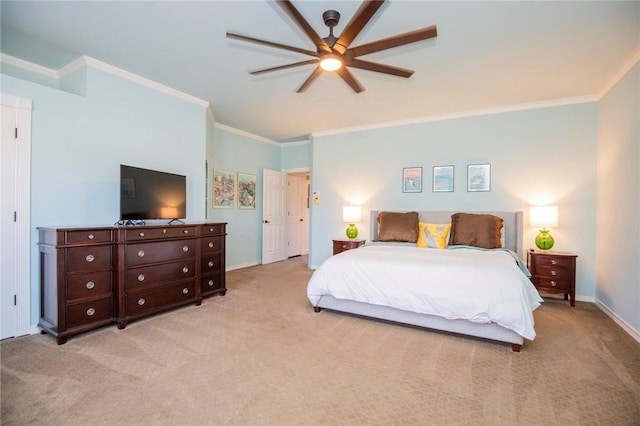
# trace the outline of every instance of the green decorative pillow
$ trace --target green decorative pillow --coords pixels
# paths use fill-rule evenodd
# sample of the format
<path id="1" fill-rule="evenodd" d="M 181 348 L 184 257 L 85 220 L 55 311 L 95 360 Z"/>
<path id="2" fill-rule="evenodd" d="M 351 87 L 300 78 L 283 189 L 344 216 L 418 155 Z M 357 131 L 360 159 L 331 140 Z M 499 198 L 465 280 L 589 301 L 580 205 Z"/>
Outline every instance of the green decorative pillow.
<path id="1" fill-rule="evenodd" d="M 431 248 L 446 249 L 447 245 L 447 238 L 452 224 L 434 224 L 419 222 L 419 235 L 417 243 L 417 246 L 423 248 Z"/>
<path id="2" fill-rule="evenodd" d="M 494 215 L 486 214 L 456 213 L 451 216 L 451 233 L 448 244 L 451 246 L 456 245 L 465 245 L 489 249 L 498 248 L 502 247 L 501 238 L 503 223 L 503 219 Z"/>
<path id="3" fill-rule="evenodd" d="M 380 212 L 378 215 L 378 235 L 376 241 L 386 241 L 407 242 L 416 243 L 418 239 L 418 226 L 419 220 L 417 212 L 408 212 L 404 213 L 394 212 Z"/>

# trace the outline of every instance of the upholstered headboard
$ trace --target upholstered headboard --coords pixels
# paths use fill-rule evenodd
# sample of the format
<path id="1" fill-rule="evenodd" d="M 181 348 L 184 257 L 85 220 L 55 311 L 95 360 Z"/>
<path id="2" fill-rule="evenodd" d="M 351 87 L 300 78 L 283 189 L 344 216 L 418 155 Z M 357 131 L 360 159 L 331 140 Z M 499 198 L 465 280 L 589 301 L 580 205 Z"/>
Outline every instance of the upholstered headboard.
<path id="1" fill-rule="evenodd" d="M 505 247 L 517 253 L 522 257 L 523 255 L 523 212 L 500 212 L 484 211 L 482 212 L 462 212 L 466 213 L 491 214 L 502 218 L 504 222 L 502 231 L 504 236 L 505 243 Z M 430 223 L 450 223 L 452 215 L 460 211 L 418 211 L 420 221 Z M 380 211 L 376 210 L 371 210 L 370 223 L 371 228 L 370 239 L 375 240 L 378 234 L 378 223 L 377 218 Z"/>

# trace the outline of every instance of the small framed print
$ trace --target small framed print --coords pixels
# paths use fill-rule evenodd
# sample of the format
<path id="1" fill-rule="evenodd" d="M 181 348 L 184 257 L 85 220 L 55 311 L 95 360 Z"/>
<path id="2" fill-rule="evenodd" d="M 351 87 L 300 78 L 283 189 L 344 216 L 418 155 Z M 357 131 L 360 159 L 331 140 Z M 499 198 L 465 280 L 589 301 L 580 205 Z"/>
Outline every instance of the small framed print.
<path id="1" fill-rule="evenodd" d="M 447 166 L 433 166 L 433 175 L 432 192 L 454 192 L 454 166 L 451 165 Z"/>
<path id="2" fill-rule="evenodd" d="M 213 180 L 212 184 L 213 192 L 213 208 L 222 208 L 231 209 L 235 208 L 236 200 L 236 172 L 218 169 L 213 169 Z"/>
<path id="3" fill-rule="evenodd" d="M 415 193 L 422 192 L 422 167 L 410 167 L 408 168 L 403 168 L 403 193 Z"/>
<path id="4" fill-rule="evenodd" d="M 237 172 L 237 200 L 239 209 L 256 209 L 256 175 L 254 174 Z"/>
<path id="5" fill-rule="evenodd" d="M 469 164 L 467 172 L 467 192 L 488 192 L 491 188 L 491 168 L 490 164 Z"/>

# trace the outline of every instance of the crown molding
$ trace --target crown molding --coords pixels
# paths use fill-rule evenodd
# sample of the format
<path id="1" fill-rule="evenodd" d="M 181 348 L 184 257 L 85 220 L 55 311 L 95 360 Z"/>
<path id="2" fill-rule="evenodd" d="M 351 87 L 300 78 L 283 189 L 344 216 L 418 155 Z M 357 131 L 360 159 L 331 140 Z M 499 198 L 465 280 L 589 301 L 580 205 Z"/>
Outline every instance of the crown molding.
<path id="1" fill-rule="evenodd" d="M 280 147 L 282 144 L 267 138 L 260 136 L 241 130 L 234 128 L 230 126 L 218 123 L 214 123 L 214 128 L 219 128 L 217 129 L 223 130 L 245 137 L 261 142 Z"/>
<path id="2" fill-rule="evenodd" d="M 206 101 L 190 95 L 154 81 L 85 55 L 78 58 L 58 70 L 54 70 L 5 54 L 1 54 L 0 60 L 5 63 L 52 78 L 59 80 L 85 67 L 91 67 L 155 90 L 197 105 L 205 108 L 209 107 L 210 103 Z"/>
<path id="3" fill-rule="evenodd" d="M 310 145 L 312 141 L 308 140 L 301 140 L 303 141 L 285 142 L 280 144 L 281 147 L 286 148 L 305 145 Z"/>
<path id="4" fill-rule="evenodd" d="M 600 100 L 603 96 L 607 94 L 610 89 L 623 77 L 624 77 L 634 65 L 640 61 L 640 49 L 635 53 L 608 82 L 603 85 L 597 93 L 597 99 Z"/>
<path id="5" fill-rule="evenodd" d="M 439 114 L 408 119 L 377 123 L 370 125 L 366 125 L 316 132 L 312 132 L 311 137 L 325 136 L 339 134 L 361 131 L 395 127 L 432 122 L 495 114 L 520 111 L 553 107 L 594 102 L 597 102 L 598 98 L 594 95 L 585 96 L 547 100 L 528 103 L 509 105 L 490 108 L 462 111 L 453 113 Z"/>

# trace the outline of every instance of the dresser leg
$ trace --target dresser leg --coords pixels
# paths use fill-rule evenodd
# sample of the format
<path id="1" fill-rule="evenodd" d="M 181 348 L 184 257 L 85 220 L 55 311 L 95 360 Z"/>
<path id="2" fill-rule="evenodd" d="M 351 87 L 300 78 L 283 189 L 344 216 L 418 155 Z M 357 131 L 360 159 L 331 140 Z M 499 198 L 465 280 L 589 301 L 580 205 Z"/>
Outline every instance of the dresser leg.
<path id="1" fill-rule="evenodd" d="M 58 345 L 62 345 L 66 343 L 67 341 L 67 336 L 59 336 L 55 338 Z"/>
<path id="2" fill-rule="evenodd" d="M 127 326 L 127 322 L 125 321 L 119 320 L 117 323 L 117 328 L 121 330 L 126 328 L 125 327 Z"/>

